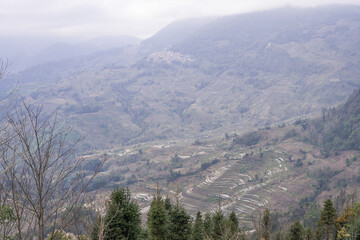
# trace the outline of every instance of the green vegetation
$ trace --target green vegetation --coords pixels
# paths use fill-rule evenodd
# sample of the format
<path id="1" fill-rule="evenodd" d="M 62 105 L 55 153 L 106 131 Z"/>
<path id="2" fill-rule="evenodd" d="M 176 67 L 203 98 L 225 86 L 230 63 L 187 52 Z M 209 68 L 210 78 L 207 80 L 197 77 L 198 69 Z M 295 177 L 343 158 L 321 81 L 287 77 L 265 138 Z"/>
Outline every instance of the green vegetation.
<path id="1" fill-rule="evenodd" d="M 169 213 L 169 235 L 168 239 L 179 240 L 185 240 L 190 239 L 191 233 L 191 218 L 189 214 L 186 211 L 183 206 L 182 207 L 177 199 L 177 201 L 175 205 L 171 210 Z"/>
<path id="2" fill-rule="evenodd" d="M 254 132 L 250 132 L 241 136 L 235 136 L 233 139 L 233 144 L 239 144 L 243 145 L 250 146 L 257 144 L 260 141 L 261 137 L 260 133 L 256 131 L 252 131 Z"/>
<path id="3" fill-rule="evenodd" d="M 104 222 L 105 222 L 105 227 L 104 231 L 105 239 L 112 240 L 119 239 L 123 239 L 134 240 L 138 239 L 140 232 L 140 226 L 141 222 L 139 209 L 137 204 L 130 199 L 130 189 L 118 188 L 111 193 L 109 203 L 107 207 L 107 211 Z"/>
<path id="4" fill-rule="evenodd" d="M 347 150 L 351 149 L 356 150 L 360 150 L 360 89 L 357 89 L 348 99 L 345 103 L 335 108 L 327 109 L 323 109 L 321 118 L 311 120 L 303 121 L 301 125 L 305 131 L 304 134 L 304 139 L 309 142 L 322 147 L 326 153 L 330 151 L 343 150 Z"/>
<path id="5" fill-rule="evenodd" d="M 296 223 L 291 224 L 288 235 L 288 239 L 291 240 L 299 240 L 304 238 L 304 228 L 300 222 L 298 221 L 294 222 Z"/>
<path id="6" fill-rule="evenodd" d="M 297 120 L 292 127 L 285 122 L 298 116 L 307 116 L 343 100 L 352 89 L 360 85 L 353 75 L 358 72 L 358 66 L 354 63 L 360 52 L 353 44 L 358 37 L 359 20 L 355 17 L 349 18 L 352 9 L 337 11 L 329 9 L 319 11 L 320 15 L 305 14 L 316 18 L 304 18 L 304 12 L 282 11 L 268 12 L 264 18 L 269 21 L 265 28 L 260 13 L 221 19 L 214 24 L 218 26 L 215 30 L 210 25 L 184 42 L 173 45 L 172 50 L 195 57 L 195 62 L 183 63 L 149 62 L 140 54 L 143 60 L 138 61 L 136 52 L 115 61 L 125 65 L 121 67 L 107 67 L 113 60 L 99 55 L 81 67 L 96 61 L 99 68 L 77 72 L 68 67 L 71 77 L 62 74 L 38 88 L 35 81 L 25 87 L 34 101 L 49 101 L 49 109 L 58 109 L 59 118 L 69 122 L 77 131 L 76 136 L 89 136 L 78 151 L 90 150 L 95 151 L 82 157 L 85 166 L 70 177 L 97 172 L 102 154 L 107 149 L 111 163 L 85 188 L 90 197 L 93 190 L 98 190 L 101 198 L 116 186 L 131 186 L 136 192 L 146 221 L 140 226 L 139 204 L 131 200 L 129 189 L 117 188 L 111 193 L 109 201 L 101 207 L 87 205 L 88 211 L 105 209 L 103 217 L 84 211 L 75 211 L 82 206 L 54 200 L 72 199 L 78 188 L 69 188 L 65 197 L 60 192 L 53 196 L 46 196 L 46 205 L 38 204 L 44 208 L 34 219 L 44 218 L 47 222 L 39 225 L 50 239 L 72 239 L 70 234 L 77 226 L 56 227 L 59 222 L 72 219 L 72 212 L 78 212 L 78 222 L 91 217 L 92 233 L 87 233 L 82 226 L 75 234 L 79 238 L 87 234 L 93 239 L 268 239 L 341 239 L 358 238 L 360 222 L 357 204 L 350 205 L 343 214 L 344 197 L 325 201 L 322 208 L 317 204 L 325 198 L 334 195 L 342 188 L 355 189 L 360 182 L 359 170 L 360 128 L 360 89 L 356 90 L 346 103 L 336 108 L 323 110 L 321 118 L 310 120 Z M 36 186 L 35 181 L 24 181 L 22 188 L 13 184 L 12 191 L 3 191 L 4 196 L 11 194 L 0 214 L 2 227 L 13 226 L 9 233 L 16 238 L 23 239 L 20 235 L 30 224 L 30 217 L 18 218 L 19 211 L 37 212 L 30 204 L 38 199 L 25 196 L 37 196 L 30 186 Z M 182 187 L 184 206 L 178 200 L 174 206 L 168 196 L 164 201 L 158 189 L 151 202 L 154 186 L 157 181 L 161 183 L 166 193 L 171 194 L 176 185 Z M 6 187 L 29 176 L 28 171 L 17 168 L 7 173 L 3 186 Z M 216 134 L 269 125 L 275 123 L 279 126 L 246 133 L 242 135 L 225 135 L 225 140 L 211 138 Z M 271 22 L 271 17 L 286 16 L 289 22 L 279 21 Z M 272 211 L 265 210 L 252 222 L 253 214 L 270 206 Z M 40 67 L 30 70 L 34 76 L 45 70 Z M 2 152 L 2 158 L 7 157 L 11 160 L 12 151 Z M 219 197 L 224 201 L 224 208 L 216 207 Z M 49 208 L 56 202 L 62 203 L 50 213 Z M 18 207 L 18 211 L 6 207 L 8 202 Z M 69 183 L 56 182 L 55 186 L 67 187 Z M 296 25 L 294 33 L 288 34 L 287 29 Z M 20 232 L 14 225 L 21 220 Z M 199 209 L 213 212 L 202 215 Z M 55 174 L 47 183 L 52 185 Z M 69 214 L 64 220 L 57 217 Z M 5 142 L 11 147 L 19 145 Z M 196 214 L 195 221 L 189 216 Z M 53 175 L 58 169 L 50 170 Z M 255 230 L 254 237 L 249 230 Z"/>
<path id="7" fill-rule="evenodd" d="M 149 239 L 154 240 L 162 240 L 167 239 L 169 232 L 168 228 L 169 222 L 169 214 L 167 210 L 165 208 L 164 202 L 160 194 L 160 192 L 158 188 L 157 193 L 154 197 L 150 207 L 150 209 L 147 215 L 147 224 Z"/>
<path id="8" fill-rule="evenodd" d="M 192 234 L 192 239 L 195 240 L 204 240 L 205 238 L 205 234 L 204 223 L 202 217 L 202 215 L 200 211 L 198 211 L 193 225 Z"/>
<path id="9" fill-rule="evenodd" d="M 337 237 L 333 234 L 336 233 L 336 224 L 335 226 L 337 215 L 336 211 L 337 211 L 333 205 L 333 202 L 329 199 L 327 199 L 324 203 L 324 205 L 320 215 L 318 230 L 318 235 L 322 235 L 322 238 L 324 238 L 327 240 L 336 238 Z"/>
<path id="10" fill-rule="evenodd" d="M 334 206 L 332 201 L 328 199 L 324 201 L 320 216 L 317 220 L 317 224 L 313 224 L 305 229 L 302 224 L 303 220 L 297 220 L 291 224 L 287 223 L 288 230 L 283 232 L 285 225 L 274 227 L 275 220 L 269 210 L 264 210 L 261 214 L 259 219 L 254 221 L 255 232 L 245 234 L 241 229 L 242 222 L 238 220 L 236 215 L 233 211 L 228 218 L 226 217 L 220 207 L 212 214 L 206 212 L 204 221 L 200 211 L 197 212 L 195 219 L 192 224 L 191 218 L 178 200 L 174 206 L 167 199 L 164 202 L 158 190 L 151 204 L 145 229 L 140 230 L 139 221 L 131 222 L 114 221 L 111 228 L 108 228 L 106 235 L 114 233 L 122 229 L 126 231 L 130 229 L 137 229 L 137 238 L 132 238 L 126 237 L 120 233 L 109 238 L 110 239 L 158 239 L 167 240 L 178 239 L 185 240 L 189 239 L 194 240 L 224 240 L 228 239 L 241 240 L 246 240 L 261 239 L 266 240 L 275 239 L 298 240 L 310 240 L 321 239 L 325 240 L 354 239 L 358 239 L 360 228 L 360 204 L 348 205 L 343 212 L 339 212 Z M 129 189 L 117 189 L 112 193 L 125 193 L 129 193 Z M 107 207 L 108 214 L 111 207 Z M 75 239 L 70 237 L 65 239 Z M 167 201 L 167 207 L 164 206 Z M 91 238 L 94 239 L 102 239 L 100 238 Z M 139 234 L 147 232 L 147 234 Z"/>

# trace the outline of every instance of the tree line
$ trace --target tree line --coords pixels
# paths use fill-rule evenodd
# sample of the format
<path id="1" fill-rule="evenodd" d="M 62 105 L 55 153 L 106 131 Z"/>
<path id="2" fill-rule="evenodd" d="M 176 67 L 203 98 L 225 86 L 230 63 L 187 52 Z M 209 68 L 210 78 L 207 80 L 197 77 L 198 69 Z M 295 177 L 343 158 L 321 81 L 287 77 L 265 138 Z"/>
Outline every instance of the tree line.
<path id="1" fill-rule="evenodd" d="M 79 232 L 80 214 L 81 205 L 85 203 L 85 191 L 92 180 L 97 174 L 105 162 L 106 158 L 98 162 L 92 171 L 86 170 L 86 159 L 75 156 L 75 147 L 79 140 L 71 129 L 59 121 L 56 113 L 45 115 L 42 106 L 30 104 L 28 100 L 16 94 L 15 90 L 0 99 L 0 235 L 0 239 L 32 239 L 45 240 L 47 235 L 53 236 L 58 229 L 71 229 L 75 232 Z M 4 76 L 7 64 L 0 60 L 0 80 Z"/>
<path id="2" fill-rule="evenodd" d="M 136 202 L 131 200 L 130 190 L 127 188 L 117 188 L 112 191 L 106 208 L 106 212 L 103 216 L 99 216 L 92 227 L 91 232 L 88 236 L 81 236 L 82 239 L 96 240 L 102 239 L 107 240 L 113 239 L 144 240 L 146 239 L 153 240 L 228 240 L 232 239 L 237 240 L 327 240 L 356 240 L 360 239 L 360 204 L 347 205 L 345 209 L 341 212 L 336 209 L 331 199 L 324 200 L 317 222 L 314 226 L 305 228 L 301 220 L 297 220 L 293 223 L 288 225 L 286 229 L 283 225 L 281 230 L 274 230 L 270 211 L 266 209 L 253 219 L 253 231 L 246 231 L 241 229 L 241 223 L 233 210 L 229 216 L 225 216 L 219 204 L 218 209 L 212 213 L 201 213 L 199 210 L 193 219 L 182 205 L 177 196 L 175 203 L 172 203 L 169 197 L 164 198 L 161 196 L 159 187 L 154 195 L 147 216 L 146 224 L 141 224 L 141 216 L 139 208 Z M 62 239 L 74 239 L 63 233 L 56 235 Z"/>
<path id="3" fill-rule="evenodd" d="M 227 218 L 219 207 L 213 214 L 207 213 L 203 216 L 201 212 L 198 211 L 194 220 L 182 205 L 178 196 L 173 204 L 169 197 L 163 198 L 158 187 L 157 192 L 153 197 L 147 216 L 147 220 L 145 225 L 141 226 L 141 216 L 138 205 L 133 201 L 131 201 L 130 193 L 129 189 L 121 188 L 117 188 L 111 193 L 105 216 L 99 216 L 93 227 L 90 237 L 91 240 L 105 239 L 126 239 L 133 240 L 137 239 L 166 240 L 186 240 L 191 239 L 196 240 L 215 239 L 213 240 L 228 239 L 246 239 L 246 234 L 239 229 L 239 221 L 234 211 Z"/>
<path id="4" fill-rule="evenodd" d="M 307 119 L 305 120 L 299 120 L 294 123 L 297 125 L 301 125 L 303 132 L 303 136 L 304 140 L 318 146 L 322 147 L 323 151 L 327 154 L 329 151 L 348 150 L 360 150 L 360 88 L 357 88 L 344 104 L 342 104 L 335 108 L 323 109 L 320 117 L 312 120 Z"/>

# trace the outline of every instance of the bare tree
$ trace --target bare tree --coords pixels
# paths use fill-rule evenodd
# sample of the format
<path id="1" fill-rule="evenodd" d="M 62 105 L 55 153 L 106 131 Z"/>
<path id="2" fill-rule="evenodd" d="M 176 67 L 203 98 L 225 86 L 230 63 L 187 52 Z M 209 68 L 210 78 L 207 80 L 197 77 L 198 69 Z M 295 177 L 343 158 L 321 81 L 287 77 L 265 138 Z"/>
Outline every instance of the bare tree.
<path id="1" fill-rule="evenodd" d="M 5 60 L 0 59 L 0 79 L 3 79 L 4 75 L 5 77 L 6 70 L 8 66 L 8 61 L 3 61 Z"/>
<path id="2" fill-rule="evenodd" d="M 8 183 L 5 173 L 4 169 L 0 169 L 0 239 L 6 239 L 12 233 L 15 226 L 15 219 L 14 215 L 13 208 L 9 206 L 9 202 L 11 199 L 9 198 L 10 192 L 6 191 L 6 187 Z M 0 144 L 6 140 L 3 138 L 2 134 L 7 125 L 3 122 L 4 118 L 3 116 L 6 112 L 6 101 L 13 92 L 12 90 L 9 94 L 3 93 L 0 92 Z M 8 67 L 8 62 L 0 58 L 0 85 L 4 85 L 3 81 Z"/>
<path id="3" fill-rule="evenodd" d="M 92 179 L 99 171 L 105 161 L 100 161 L 95 171 L 90 174 L 82 169 L 85 158 L 74 158 L 74 148 L 78 139 L 69 144 L 70 140 L 73 136 L 70 128 L 61 126 L 58 121 L 56 113 L 46 116 L 42 114 L 42 107 L 27 104 L 24 99 L 20 99 L 20 107 L 6 115 L 6 126 L 3 131 L 0 144 L 1 148 L 0 162 L 7 181 L 6 188 L 11 204 L 15 211 L 17 219 L 17 235 L 19 239 L 31 239 L 35 238 L 42 240 L 49 234 L 53 235 L 54 231 L 65 228 L 67 224 L 71 224 L 77 219 L 70 217 L 72 211 L 83 203 L 85 190 Z"/>

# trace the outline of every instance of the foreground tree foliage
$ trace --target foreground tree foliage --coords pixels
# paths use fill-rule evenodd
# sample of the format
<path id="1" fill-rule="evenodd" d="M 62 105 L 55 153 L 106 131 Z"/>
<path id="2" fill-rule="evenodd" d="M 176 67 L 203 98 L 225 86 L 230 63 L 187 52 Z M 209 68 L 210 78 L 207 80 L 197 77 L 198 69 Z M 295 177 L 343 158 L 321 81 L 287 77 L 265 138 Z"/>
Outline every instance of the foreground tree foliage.
<path id="1" fill-rule="evenodd" d="M 198 211 L 193 225 L 192 232 L 192 236 L 193 240 L 204 240 L 205 238 L 204 229 L 204 225 L 201 212 L 199 211 Z"/>
<path id="2" fill-rule="evenodd" d="M 169 219 L 169 239 L 178 240 L 185 240 L 190 239 L 191 235 L 191 218 L 190 216 L 186 211 L 183 206 L 180 205 L 179 201 L 178 199 L 175 205 L 172 209 L 171 208 Z"/>
<path id="3" fill-rule="evenodd" d="M 85 175 L 86 171 L 81 171 L 84 164 L 84 159 L 75 157 L 73 153 L 77 140 L 71 144 L 72 133 L 70 128 L 64 127 L 58 123 L 56 114 L 44 115 L 40 106 L 31 105 L 20 99 L 11 110 L 7 112 L 1 123 L 3 127 L 0 132 L 0 166 L 3 172 L 0 178 L 1 192 L 1 199 L 5 200 L 14 213 L 14 220 L 12 224 L 8 223 L 5 231 L 19 239 L 45 239 L 47 235 L 54 236 L 56 230 L 69 229 L 76 234 L 80 234 L 78 230 L 79 216 L 73 213 L 75 208 L 84 202 L 85 190 L 89 183 L 101 168 L 103 161 L 100 162 L 91 176 Z"/>
<path id="4" fill-rule="evenodd" d="M 264 212 L 264 213 L 261 224 L 261 235 L 262 239 L 266 240 L 270 240 L 271 230 L 270 212 L 269 211 L 267 208 Z"/>
<path id="5" fill-rule="evenodd" d="M 321 210 L 319 222 L 319 226 L 322 238 L 327 239 L 325 240 L 333 239 L 335 238 L 336 232 L 336 227 L 335 223 L 337 215 L 336 210 L 334 206 L 332 201 L 328 198 L 324 203 L 323 209 Z"/>
<path id="6" fill-rule="evenodd" d="M 337 217 L 337 211 L 330 199 L 324 201 L 318 221 L 318 225 L 314 225 L 305 229 L 301 221 L 298 220 L 291 224 L 283 226 L 286 230 L 272 231 L 273 225 L 270 211 L 266 209 L 259 213 L 258 221 L 255 234 L 242 232 L 239 225 L 239 221 L 234 211 L 227 218 L 220 207 L 212 214 L 206 212 L 204 220 L 200 211 L 197 214 L 192 224 L 190 217 L 178 200 L 175 205 L 172 205 L 170 199 L 166 201 L 163 200 L 158 189 L 151 204 L 150 210 L 148 214 L 147 228 L 148 234 L 144 234 L 144 229 L 139 231 L 136 239 L 180 239 L 203 240 L 261 240 L 265 239 L 278 240 L 336 240 L 341 239 L 356 240 L 360 239 L 360 204 L 356 204 L 351 207 L 348 205 L 342 214 Z M 113 225 L 114 229 L 131 225 L 119 222 L 118 220 L 117 225 Z M 124 237 L 116 237 L 122 235 L 120 234 L 108 239 L 131 239 Z M 97 236 L 90 239 L 105 239 Z M 165 208 L 165 202 L 167 202 L 167 208 Z M 120 191 L 126 191 L 125 189 Z"/>
<path id="7" fill-rule="evenodd" d="M 297 221 L 291 225 L 289 230 L 288 237 L 289 240 L 297 240 L 304 239 L 304 229 L 302 225 L 299 221 Z"/>
<path id="8" fill-rule="evenodd" d="M 138 239 L 141 229 L 141 222 L 139 208 L 137 204 L 130 199 L 130 190 L 122 188 L 116 188 L 111 194 L 105 218 L 105 239 L 124 239 L 133 240 Z"/>
<path id="9" fill-rule="evenodd" d="M 147 216 L 147 226 L 149 239 L 154 240 L 161 240 L 168 239 L 168 235 L 169 229 L 168 230 L 169 220 L 169 215 L 165 208 L 165 205 L 160 193 L 159 187 L 158 186 L 157 193 L 154 197 L 150 207 L 150 209 Z"/>

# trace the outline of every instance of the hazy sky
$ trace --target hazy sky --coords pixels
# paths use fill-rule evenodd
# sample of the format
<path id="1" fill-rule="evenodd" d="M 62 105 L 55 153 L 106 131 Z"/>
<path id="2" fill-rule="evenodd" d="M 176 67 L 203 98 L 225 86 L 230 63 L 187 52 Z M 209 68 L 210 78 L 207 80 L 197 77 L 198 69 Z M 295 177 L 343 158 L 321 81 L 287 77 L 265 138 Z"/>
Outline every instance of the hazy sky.
<path id="1" fill-rule="evenodd" d="M 103 35 L 118 35 L 123 34 L 136 36 L 140 38 L 144 38 L 148 37 L 172 21 L 177 19 L 195 17 L 222 15 L 226 15 L 286 6 L 310 7 L 319 5 L 337 3 L 343 3 L 360 4 L 360 0 L 0 0 L 0 36 L 29 34 L 32 35 L 58 35 L 62 37 L 72 36 L 84 38 L 84 39 Z"/>

